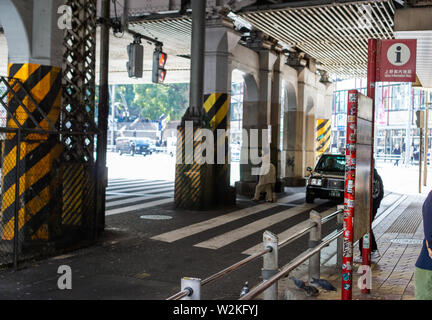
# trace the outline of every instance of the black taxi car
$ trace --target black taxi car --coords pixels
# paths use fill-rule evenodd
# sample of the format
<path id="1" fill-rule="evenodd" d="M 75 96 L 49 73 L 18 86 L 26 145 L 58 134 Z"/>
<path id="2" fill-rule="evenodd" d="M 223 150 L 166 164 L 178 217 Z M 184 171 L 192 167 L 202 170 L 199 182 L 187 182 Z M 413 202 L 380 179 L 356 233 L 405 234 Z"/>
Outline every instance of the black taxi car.
<path id="1" fill-rule="evenodd" d="M 133 156 L 136 154 L 141 154 L 144 156 L 153 154 L 150 145 L 150 140 L 146 138 L 126 137 L 121 137 L 116 140 L 116 150 L 120 155 L 125 154 L 129 154 Z"/>
<path id="2" fill-rule="evenodd" d="M 313 203 L 315 198 L 328 199 L 343 203 L 344 199 L 345 175 L 345 155 L 341 154 L 323 154 L 317 162 L 315 169 L 308 167 L 307 169 L 310 173 L 307 183 L 306 192 L 306 203 Z"/>

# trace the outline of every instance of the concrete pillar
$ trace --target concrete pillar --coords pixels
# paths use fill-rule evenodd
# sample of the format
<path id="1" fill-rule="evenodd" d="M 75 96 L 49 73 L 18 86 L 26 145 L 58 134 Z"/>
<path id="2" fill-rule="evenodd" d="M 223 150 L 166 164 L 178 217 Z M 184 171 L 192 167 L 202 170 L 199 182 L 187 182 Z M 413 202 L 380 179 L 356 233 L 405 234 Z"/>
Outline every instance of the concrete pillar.
<path id="1" fill-rule="evenodd" d="M 285 155 L 287 165 L 285 183 L 289 186 L 304 186 L 306 170 L 308 166 L 314 166 L 316 149 L 315 141 L 316 123 L 315 109 L 317 89 L 316 88 L 316 79 L 317 75 L 306 68 L 299 70 L 298 75 L 297 104 L 296 108 L 290 106 L 287 113 L 287 147 Z"/>
<path id="2" fill-rule="evenodd" d="M 254 195 L 254 189 L 257 182 L 257 177 L 252 175 L 252 164 L 250 158 L 250 143 L 249 139 L 250 135 L 250 129 L 258 129 L 259 113 L 259 92 L 257 80 L 252 74 L 245 74 L 245 87 L 243 103 L 243 129 L 244 133 L 242 137 L 241 161 L 240 168 L 240 181 L 236 182 L 236 189 L 239 194 L 250 196 Z"/>
<path id="3" fill-rule="evenodd" d="M 230 125 L 230 110 L 232 75 L 232 53 L 237 44 L 240 39 L 240 35 L 234 31 L 232 23 L 228 20 L 222 17 L 212 17 L 207 20 L 206 29 L 205 68 L 204 93 L 204 109 L 215 135 L 215 163 L 213 166 L 213 175 L 214 179 L 213 190 L 215 203 L 220 204 L 233 204 L 235 201 L 235 190 L 230 187 L 230 165 L 228 160 L 229 154 L 229 136 L 224 134 L 228 132 Z M 220 156 L 223 151 L 224 157 Z"/>
<path id="4" fill-rule="evenodd" d="M 285 183 L 288 186 L 304 186 L 305 184 L 304 176 L 305 162 L 306 159 L 305 154 L 305 145 L 306 141 L 305 137 L 306 125 L 306 120 L 303 102 L 304 85 L 302 85 L 298 81 L 298 86 L 295 104 L 290 102 L 288 105 L 288 110 L 285 117 L 286 138 L 286 148 L 284 151 L 284 155 L 286 160 Z"/>
<path id="5" fill-rule="evenodd" d="M 252 168 L 261 166 L 250 161 L 251 155 L 258 154 L 258 151 L 262 149 L 262 130 L 267 129 L 271 122 L 272 102 L 272 90 L 273 68 L 278 56 L 268 49 L 261 48 L 257 51 L 259 55 L 259 84 L 258 88 L 254 86 L 253 75 L 246 76 L 245 81 L 246 86 L 245 95 L 245 99 L 243 105 L 243 127 L 248 134 L 248 142 L 244 136 L 243 141 L 242 153 L 249 155 L 249 164 L 241 164 L 240 182 L 236 183 L 236 188 L 239 193 L 246 196 L 253 196 L 254 190 L 258 180 L 258 176 L 252 174 Z M 259 138 L 258 141 L 258 146 L 252 147 L 250 141 L 251 134 L 251 129 L 258 129 Z M 254 90 L 258 91 L 256 96 L 250 91 Z M 275 165 L 278 165 L 276 160 Z"/>
<path id="6" fill-rule="evenodd" d="M 276 192 L 282 192 L 282 185 L 280 177 L 280 167 L 279 163 L 281 158 L 280 141 L 281 112 L 285 112 L 281 110 L 281 89 L 282 84 L 281 63 L 281 57 L 277 55 L 277 59 L 274 65 L 273 78 L 272 84 L 271 99 L 271 106 L 269 111 L 268 120 L 268 124 L 271 128 L 271 141 L 270 146 L 271 158 L 271 162 L 275 165 L 277 181 L 276 186 Z"/>
<path id="7" fill-rule="evenodd" d="M 202 210 L 208 208 L 212 204 L 214 196 L 213 188 L 213 169 L 212 165 L 198 160 L 202 156 L 203 146 L 203 129 L 210 129 L 210 124 L 205 121 L 205 112 L 203 108 L 203 88 L 202 83 L 204 72 L 204 57 L 205 51 L 204 44 L 207 34 L 205 25 L 206 11 L 206 3 L 198 0 L 192 0 L 192 36 L 191 47 L 193 48 L 192 53 L 190 102 L 191 104 L 183 117 L 181 125 L 177 129 L 177 153 L 175 188 L 175 205 L 177 208 Z"/>
<path id="8" fill-rule="evenodd" d="M 295 150 L 295 139 L 299 137 L 295 135 L 295 131 L 297 106 L 297 91 L 296 89 L 297 83 L 285 79 L 283 89 L 285 92 L 285 99 L 281 108 L 281 112 L 284 112 L 283 123 L 282 149 L 280 155 L 280 175 L 285 185 L 288 181 L 287 177 L 293 177 L 294 164 L 292 160 L 294 157 L 291 151 Z M 293 70 L 296 76 L 298 74 L 293 68 Z M 287 67 L 285 67 L 285 72 Z"/>
<path id="9" fill-rule="evenodd" d="M 62 54 L 63 32 L 57 25 L 58 16 L 57 11 L 63 1 L 59 0 L 12 1 L 6 0 L 0 2 L 0 19 L 6 35 L 9 51 L 9 77 L 20 80 L 39 107 L 47 116 L 49 120 L 44 119 L 27 94 L 18 86 L 13 86 L 14 93 L 21 98 L 29 112 L 25 112 L 18 102 L 11 99 L 8 103 L 9 110 L 14 112 L 23 129 L 38 129 L 31 118 L 38 119 L 40 127 L 44 130 L 53 130 L 51 123 L 57 126 L 59 122 L 61 105 Z M 61 181 L 57 166 L 62 149 L 58 136 L 54 136 L 41 133 L 31 134 L 23 132 L 19 142 L 16 134 L 7 134 L 3 152 L 4 158 L 2 169 L 3 174 L 2 185 L 3 194 L 2 205 L 2 240 L 13 240 L 16 236 L 13 226 L 15 222 L 14 211 L 15 197 L 11 196 L 16 187 L 15 173 L 17 168 L 16 149 L 19 145 L 21 159 L 19 167 L 19 192 L 20 198 L 18 217 L 18 228 L 20 239 L 25 241 L 50 240 L 58 234 L 61 216 Z M 17 128 L 16 123 L 8 116 L 7 127 Z"/>
<path id="10" fill-rule="evenodd" d="M 316 139 L 315 135 L 316 129 L 316 118 L 315 114 L 316 106 L 316 97 L 317 93 L 316 84 L 316 74 L 312 73 L 309 69 L 305 68 L 300 72 L 298 82 L 298 89 L 299 101 L 303 107 L 305 122 L 304 133 L 305 137 L 304 154 L 304 164 L 302 170 L 303 176 L 305 175 L 307 167 L 313 167 L 315 163 L 316 143 L 315 144 Z"/>

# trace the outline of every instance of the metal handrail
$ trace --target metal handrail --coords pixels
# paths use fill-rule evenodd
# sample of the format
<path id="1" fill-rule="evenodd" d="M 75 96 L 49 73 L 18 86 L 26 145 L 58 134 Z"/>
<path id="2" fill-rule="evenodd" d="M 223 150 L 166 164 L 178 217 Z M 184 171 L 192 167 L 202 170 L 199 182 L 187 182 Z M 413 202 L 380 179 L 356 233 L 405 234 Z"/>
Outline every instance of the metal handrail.
<path id="1" fill-rule="evenodd" d="M 290 236 L 284 240 L 279 242 L 278 247 L 280 248 L 305 235 L 308 231 L 316 226 L 316 225 L 315 221 L 314 223 L 310 223 L 307 227 L 306 225 L 303 229 L 301 229 L 296 233 Z"/>
<path id="2" fill-rule="evenodd" d="M 339 210 L 338 210 L 330 214 L 321 220 L 322 225 L 324 223 L 325 223 L 334 218 L 337 217 L 338 214 L 343 213 L 343 211 L 345 210 L 341 209 Z"/>
<path id="3" fill-rule="evenodd" d="M 267 247 L 267 248 L 236 263 L 216 273 L 201 281 L 201 287 L 212 282 L 229 274 L 230 273 L 239 269 L 245 265 L 268 253 L 272 251 L 272 247 Z M 307 232 L 316 226 L 316 222 L 311 222 L 309 225 L 304 227 L 294 234 L 283 240 L 278 243 L 278 249 L 305 235 Z M 177 300 L 189 295 L 191 294 L 188 290 L 184 290 L 175 294 L 167 299 L 165 300 Z M 325 223 L 335 217 L 344 211 L 341 209 L 330 214 L 321 220 L 321 223 Z"/>
<path id="4" fill-rule="evenodd" d="M 276 282 L 288 274 L 297 267 L 312 256 L 320 251 L 330 243 L 339 237 L 343 234 L 343 229 L 331 237 L 314 248 L 306 251 L 304 255 L 296 260 L 290 263 L 278 273 L 265 282 L 263 282 L 254 288 L 248 293 L 238 300 L 249 300 L 255 297 L 270 287 Z"/>
<path id="5" fill-rule="evenodd" d="M 228 267 L 221 271 L 216 273 L 213 275 L 205 279 L 201 282 L 202 287 L 203 286 L 220 278 L 234 271 L 239 269 L 248 263 L 260 257 L 269 252 L 273 249 L 269 247 L 259 252 L 240 261 L 229 267 Z"/>
<path id="6" fill-rule="evenodd" d="M 166 299 L 167 300 L 178 300 L 182 298 L 190 295 L 191 294 L 190 290 L 186 289 L 182 291 L 181 291 Z"/>

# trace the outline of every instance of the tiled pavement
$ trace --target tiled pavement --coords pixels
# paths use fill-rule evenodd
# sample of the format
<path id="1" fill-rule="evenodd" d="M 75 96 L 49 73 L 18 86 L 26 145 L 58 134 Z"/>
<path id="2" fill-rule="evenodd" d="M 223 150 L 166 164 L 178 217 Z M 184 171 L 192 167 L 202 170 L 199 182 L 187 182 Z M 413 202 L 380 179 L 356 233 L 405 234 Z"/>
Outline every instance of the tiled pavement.
<path id="1" fill-rule="evenodd" d="M 421 196 L 409 196 L 376 226 L 374 228 L 374 232 L 377 239 L 380 257 L 372 266 L 372 288 L 370 294 L 362 294 L 357 285 L 360 275 L 356 272 L 360 264 L 354 262 L 353 287 L 353 300 L 368 300 L 372 299 L 383 300 L 414 300 L 414 266 L 421 249 L 421 242 L 423 238 L 423 226 L 421 218 L 421 208 L 425 198 Z M 328 292 L 321 290 L 319 296 L 314 298 L 306 297 L 303 291 L 296 289 L 291 280 L 287 278 L 279 282 L 279 298 L 310 300 L 314 299 L 325 300 L 341 300 L 341 271 L 335 267 L 335 256 L 321 267 L 321 278 L 326 279 L 337 288 L 337 292 Z M 290 274 L 307 282 L 307 263 L 295 270 Z M 359 255 L 358 246 L 354 250 L 355 255 Z"/>

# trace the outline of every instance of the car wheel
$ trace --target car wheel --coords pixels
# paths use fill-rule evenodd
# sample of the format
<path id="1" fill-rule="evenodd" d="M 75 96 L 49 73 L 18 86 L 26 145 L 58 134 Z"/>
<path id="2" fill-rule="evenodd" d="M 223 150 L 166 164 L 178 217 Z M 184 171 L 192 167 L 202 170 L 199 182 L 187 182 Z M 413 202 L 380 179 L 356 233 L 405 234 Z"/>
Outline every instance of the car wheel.
<path id="1" fill-rule="evenodd" d="M 314 201 L 314 197 L 310 195 L 306 195 L 306 203 L 313 203 Z"/>

